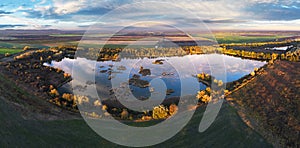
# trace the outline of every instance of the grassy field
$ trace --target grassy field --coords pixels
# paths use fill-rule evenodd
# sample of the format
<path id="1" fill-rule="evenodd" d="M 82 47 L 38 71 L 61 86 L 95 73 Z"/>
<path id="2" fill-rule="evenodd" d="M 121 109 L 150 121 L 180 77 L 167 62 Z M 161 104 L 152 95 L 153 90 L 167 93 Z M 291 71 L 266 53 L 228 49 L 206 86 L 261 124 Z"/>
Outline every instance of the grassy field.
<path id="1" fill-rule="evenodd" d="M 27 117 L 37 115 L 39 116 L 48 111 L 52 105 L 44 100 L 33 96 L 18 87 L 12 82 L 5 78 L 5 76 L 0 73 L 0 128 L 0 147 L 36 147 L 40 146 L 55 147 L 59 146 L 62 147 L 119 147 L 119 146 L 104 139 L 91 130 L 82 119 L 54 120 L 50 121 L 42 120 L 33 120 Z M 215 121 L 208 130 L 203 133 L 198 133 L 198 127 L 206 107 L 200 107 L 196 112 L 192 119 L 186 127 L 174 137 L 163 143 L 155 146 L 156 147 L 239 147 L 271 147 L 261 136 L 244 124 L 236 112 L 234 108 L 225 103 Z M 149 121 L 151 122 L 137 123 L 131 123 L 131 125 L 144 126 L 150 125 L 158 121 Z M 65 111 L 61 110 L 62 117 L 64 117 L 63 112 Z M 25 121 L 24 117 L 29 119 Z"/>
<path id="2" fill-rule="evenodd" d="M 1 95 L 0 100 L 0 116 L 1 120 L 0 125 L 0 147 L 20 147 L 24 146 L 31 147 L 43 146 L 56 147 L 58 146 L 63 147 L 120 147 L 104 139 L 91 130 L 82 119 L 46 121 L 34 120 L 24 120 L 20 114 L 20 111 L 7 101 Z M 193 118 L 183 130 L 174 137 L 163 143 L 153 147 L 234 147 L 272 147 L 267 143 L 266 143 L 262 137 L 245 125 L 237 114 L 235 109 L 226 104 L 222 107 L 221 111 L 216 120 L 208 130 L 203 133 L 198 132 L 198 127 L 205 108 L 203 107 L 197 110 Z M 145 125 L 152 124 L 146 121 Z"/>
<path id="3" fill-rule="evenodd" d="M 33 44 L 27 43 L 26 44 L 20 43 L 5 42 L 1 42 L 0 40 L 0 47 L 1 51 L 3 49 L 19 49 L 19 50 L 24 48 L 25 46 L 29 46 L 35 48 L 40 48 L 40 49 L 44 48 L 48 48 L 48 46 L 46 46 L 36 43 L 31 43 Z"/>
<path id="4" fill-rule="evenodd" d="M 240 33 L 233 34 L 235 33 L 216 33 L 214 34 L 199 34 L 195 35 L 197 36 L 205 38 L 212 40 L 218 40 L 216 41 L 220 44 L 240 43 L 245 43 L 260 42 L 269 41 L 278 39 L 286 37 L 287 36 L 277 35 L 248 35 L 250 36 L 239 34 Z"/>
<path id="5" fill-rule="evenodd" d="M 22 49 L 14 49 L 4 48 L 0 48 L 0 54 L 8 54 L 6 53 L 10 54 L 14 54 L 22 51 Z"/>
<path id="6" fill-rule="evenodd" d="M 281 37 L 273 36 L 234 36 L 236 35 L 230 36 L 231 35 L 227 36 L 218 36 L 217 34 L 216 39 L 218 42 L 218 43 L 222 44 L 227 43 L 225 44 L 230 43 L 246 43 L 261 42 L 274 40 L 279 38 Z"/>
<path id="7" fill-rule="evenodd" d="M 52 34 L 48 36 L 57 37 L 70 37 L 83 36 L 82 34 Z"/>
<path id="8" fill-rule="evenodd" d="M 100 137 L 89 128 L 83 120 L 72 120 L 50 121 L 39 121 L 23 120 L 22 117 L 17 114 L 16 111 L 7 104 L 1 100 L 0 105 L 1 110 L 0 115 L 2 120 L 0 123 L 0 133 L 1 137 L 0 142 L 0 146 L 15 146 L 20 147 L 25 145 L 28 146 L 47 146 L 54 147 L 58 146 L 77 147 L 118 147 L 118 145 L 112 143 Z M 200 112 L 203 111 L 203 108 L 198 111 L 191 122 L 179 133 L 174 137 L 163 143 L 155 146 L 156 147 L 163 147 L 167 146 L 176 147 L 240 147 L 272 147 L 264 141 L 258 134 L 250 129 L 243 123 L 235 112 L 235 110 L 228 106 L 225 106 L 215 122 L 213 124 L 205 133 L 198 133 L 197 129 L 202 115 Z"/>

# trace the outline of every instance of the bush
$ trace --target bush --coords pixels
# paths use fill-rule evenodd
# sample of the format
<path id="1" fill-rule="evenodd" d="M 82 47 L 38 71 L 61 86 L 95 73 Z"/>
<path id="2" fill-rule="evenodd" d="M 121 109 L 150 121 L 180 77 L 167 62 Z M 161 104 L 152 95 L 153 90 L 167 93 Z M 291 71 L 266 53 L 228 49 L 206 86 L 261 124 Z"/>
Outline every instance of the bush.
<path id="1" fill-rule="evenodd" d="M 22 49 L 25 51 L 30 49 L 31 47 L 30 46 L 26 46 Z"/>
<path id="2" fill-rule="evenodd" d="M 59 94 L 57 90 L 56 89 L 52 89 L 51 91 L 50 89 L 50 95 L 55 96 L 59 96 Z"/>
<path id="3" fill-rule="evenodd" d="M 64 93 L 62 96 L 62 98 L 70 102 L 74 100 L 74 98 L 72 94 Z"/>
<path id="4" fill-rule="evenodd" d="M 99 100 L 95 100 L 97 101 L 94 101 L 94 106 L 98 106 L 97 107 L 101 106 L 101 102 Z"/>
<path id="5" fill-rule="evenodd" d="M 201 99 L 206 93 L 203 89 L 202 91 L 198 91 L 198 93 L 196 97 L 197 99 Z"/>
<path id="6" fill-rule="evenodd" d="M 208 95 L 204 95 L 201 99 L 202 102 L 207 103 L 210 101 L 211 101 L 211 97 Z"/>
<path id="7" fill-rule="evenodd" d="M 169 113 L 171 116 L 177 113 L 178 109 L 177 105 L 173 104 L 172 103 L 169 107 Z"/>
<path id="8" fill-rule="evenodd" d="M 222 80 L 220 80 L 219 79 L 218 84 L 219 87 L 223 86 L 223 84 Z"/>
<path id="9" fill-rule="evenodd" d="M 102 108 L 103 111 L 105 111 L 109 108 L 105 105 L 103 105 Z"/>
<path id="10" fill-rule="evenodd" d="M 123 109 L 123 110 L 121 114 L 121 119 L 128 119 L 129 115 L 128 111 L 126 110 L 128 109 Z"/>
<path id="11" fill-rule="evenodd" d="M 158 106 L 157 106 L 153 108 L 152 117 L 154 119 L 163 119 L 167 118 L 168 114 L 168 109 L 167 109 L 162 105 Z"/>

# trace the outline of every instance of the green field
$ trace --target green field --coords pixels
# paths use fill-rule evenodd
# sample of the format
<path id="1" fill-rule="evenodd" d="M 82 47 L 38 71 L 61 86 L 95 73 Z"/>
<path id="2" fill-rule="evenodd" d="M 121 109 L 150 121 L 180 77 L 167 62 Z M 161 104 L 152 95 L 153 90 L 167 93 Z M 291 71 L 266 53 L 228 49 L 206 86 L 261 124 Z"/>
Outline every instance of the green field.
<path id="1" fill-rule="evenodd" d="M 22 49 L 14 49 L 4 48 L 0 48 L 0 54 L 8 54 L 6 53 L 10 54 L 14 54 L 22 51 Z"/>
<path id="2" fill-rule="evenodd" d="M 245 35 L 244 36 L 239 34 L 223 33 L 216 33 L 214 34 L 197 34 L 193 35 L 196 36 L 206 38 L 211 40 L 215 40 L 220 44 L 240 43 L 245 43 L 262 42 L 269 41 L 278 39 L 283 38 L 288 36 L 278 35 L 253 35 L 249 36 Z"/>
<path id="3" fill-rule="evenodd" d="M 5 101 L 0 96 L 0 116 L 1 120 L 0 125 L 0 147 L 22 147 L 26 145 L 26 147 L 36 147 L 40 146 L 55 147 L 119 147 L 119 146 L 104 139 L 91 130 L 82 119 L 72 120 L 41 121 L 37 120 L 25 120 L 20 116 L 20 112 L 10 104 Z M 203 133 L 198 133 L 198 127 L 205 108 L 203 107 L 196 111 L 194 117 L 184 129 L 174 137 L 163 143 L 155 146 L 156 147 L 271 147 L 262 137 L 245 125 L 237 114 L 235 109 L 226 104 L 222 108 L 217 118 L 210 128 Z M 156 121 L 141 123 L 145 125 L 151 124 Z M 131 123 L 134 125 L 137 123 Z"/>
<path id="4" fill-rule="evenodd" d="M 281 38 L 282 37 L 272 36 L 216 36 L 216 40 L 217 40 L 219 44 L 223 44 L 226 43 L 224 44 L 233 43 L 245 43 L 262 42 L 269 41 L 279 39 L 277 38 Z"/>
<path id="5" fill-rule="evenodd" d="M 11 108 L 0 99 L 0 107 L 1 109 L 0 116 L 2 120 L 0 123 L 0 133 L 1 137 L 0 141 L 0 145 L 4 146 L 21 147 L 25 145 L 29 147 L 42 145 L 47 146 L 54 147 L 58 146 L 77 147 L 118 147 L 118 145 L 112 143 L 102 138 L 90 129 L 83 120 L 72 120 L 50 121 L 39 121 L 25 120 L 20 117 L 13 108 Z M 175 147 L 272 147 L 262 139 L 263 138 L 244 124 L 236 113 L 235 110 L 228 106 L 225 106 L 216 120 L 210 128 L 203 133 L 199 133 L 197 129 L 202 115 L 203 108 L 199 110 L 189 124 L 179 133 L 174 137 L 163 143 L 155 146 L 158 147 L 164 147 L 168 146 Z"/>
<path id="6" fill-rule="evenodd" d="M 49 47 L 41 44 L 37 44 L 39 43 L 36 41 L 35 42 L 37 43 L 19 43 L 5 42 L 1 42 L 0 40 L 0 47 L 1 51 L 3 49 L 16 50 L 14 49 L 20 50 L 24 48 L 25 46 L 29 46 L 33 48 L 40 48 L 40 49 L 44 48 L 48 48 Z"/>

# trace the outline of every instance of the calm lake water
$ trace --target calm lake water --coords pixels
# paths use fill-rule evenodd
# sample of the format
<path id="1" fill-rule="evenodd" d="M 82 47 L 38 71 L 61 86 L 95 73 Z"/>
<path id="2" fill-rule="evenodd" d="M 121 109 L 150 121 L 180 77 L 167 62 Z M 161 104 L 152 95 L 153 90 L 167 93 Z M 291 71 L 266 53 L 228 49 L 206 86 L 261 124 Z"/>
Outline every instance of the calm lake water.
<path id="1" fill-rule="evenodd" d="M 168 98 L 182 95 L 181 87 L 196 87 L 192 84 L 196 84 L 198 88 L 185 91 L 188 94 L 195 94 L 197 90 L 201 90 L 206 88 L 206 86 L 198 81 L 193 75 L 204 72 L 210 74 L 212 69 L 217 67 L 214 64 L 218 63 L 224 66 L 226 72 L 220 76 L 212 74 L 214 76 L 218 79 L 220 79 L 224 82 L 231 82 L 237 80 L 250 73 L 256 68 L 262 67 L 266 62 L 244 59 L 225 55 L 215 54 L 208 54 L 204 55 L 189 55 L 182 57 L 164 57 L 151 59 L 147 58 L 139 59 L 122 59 L 119 61 L 94 61 L 83 58 L 73 59 L 65 58 L 61 61 L 53 61 L 50 63 L 46 63 L 43 65 L 59 68 L 68 73 L 78 72 L 78 69 L 72 72 L 72 67 L 74 63 L 82 66 L 82 71 L 89 68 L 93 70 L 92 74 L 94 75 L 95 80 L 98 93 L 101 99 L 109 99 L 113 98 L 110 89 L 116 86 L 111 87 L 115 80 L 118 80 L 118 84 L 128 86 L 128 79 L 132 77 L 135 74 L 141 76 L 140 79 L 150 82 L 150 87 L 142 88 L 131 85 L 129 87 L 133 95 L 139 99 L 145 99 L 150 97 L 151 93 L 160 92 L 164 92 L 164 94 L 155 96 L 158 97 L 162 97 Z M 151 70 L 151 75 L 143 76 L 138 73 L 141 67 Z M 69 83 L 59 89 L 60 92 L 71 92 L 71 85 Z M 91 85 L 89 81 L 83 78 L 82 84 L 77 87 L 83 89 L 88 85 Z M 166 89 L 174 90 L 174 92 L 166 95 Z M 154 64 L 152 63 L 157 60 L 163 60 L 161 64 Z M 81 77 L 85 77 L 89 73 L 83 73 Z M 185 86 L 180 85 L 184 81 Z M 164 84 L 161 83 L 163 80 Z"/>

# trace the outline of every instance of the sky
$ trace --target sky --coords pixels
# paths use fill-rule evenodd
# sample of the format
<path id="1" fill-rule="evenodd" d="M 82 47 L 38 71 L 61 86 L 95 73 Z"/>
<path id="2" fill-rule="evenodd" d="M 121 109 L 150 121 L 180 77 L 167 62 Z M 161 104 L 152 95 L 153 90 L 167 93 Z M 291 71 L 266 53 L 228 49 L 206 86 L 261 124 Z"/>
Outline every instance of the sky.
<path id="1" fill-rule="evenodd" d="M 201 26 L 206 25 L 209 29 L 218 30 L 300 30 L 300 0 L 167 0 L 153 1 L 147 0 L 0 0 L 0 29 L 51 29 L 74 30 L 83 30 L 88 28 L 89 26 L 97 24 L 99 28 L 113 29 L 119 27 L 138 27 L 142 28 L 162 24 L 180 28 L 197 30 Z"/>

